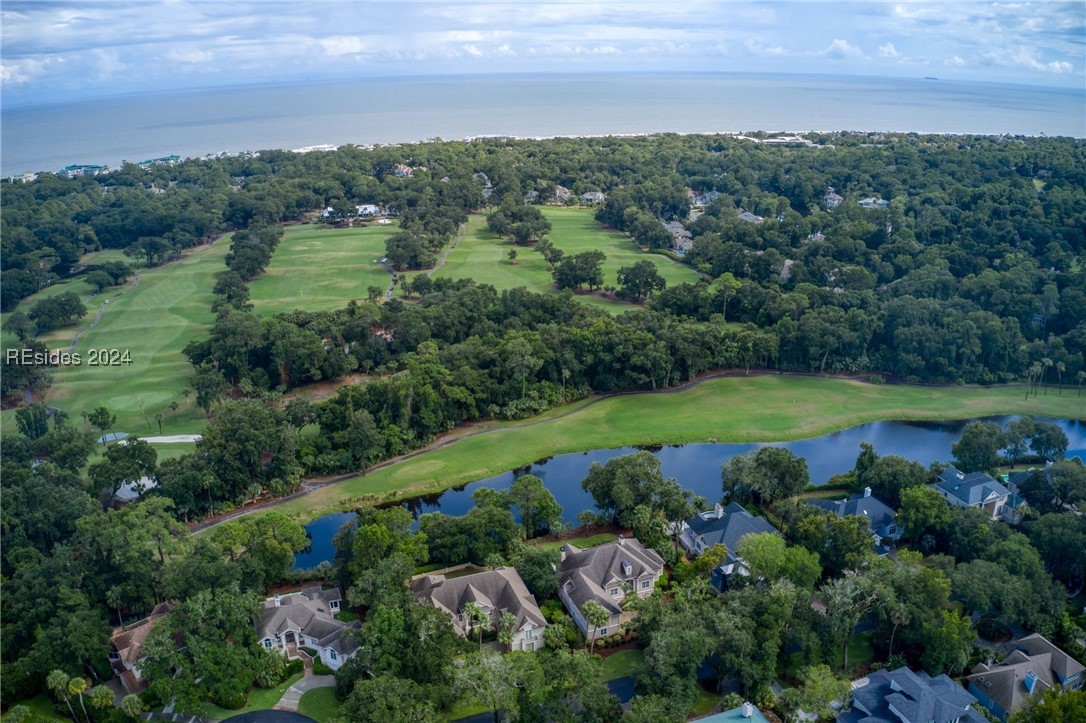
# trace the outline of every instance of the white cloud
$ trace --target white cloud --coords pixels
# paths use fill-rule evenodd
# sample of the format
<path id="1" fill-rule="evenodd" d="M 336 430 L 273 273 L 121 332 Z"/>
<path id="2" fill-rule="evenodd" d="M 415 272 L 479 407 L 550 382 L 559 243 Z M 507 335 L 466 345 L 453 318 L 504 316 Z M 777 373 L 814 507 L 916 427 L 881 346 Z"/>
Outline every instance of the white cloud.
<path id="1" fill-rule="evenodd" d="M 366 50 L 367 46 L 361 37 L 355 36 L 332 36 L 319 40 L 319 45 L 327 55 L 334 56 L 340 56 L 360 53 Z"/>
<path id="2" fill-rule="evenodd" d="M 771 47 L 765 45 L 751 38 L 747 38 L 744 42 L 744 49 L 751 55 L 766 58 L 783 57 L 788 54 L 786 50 L 779 45 Z"/>
<path id="3" fill-rule="evenodd" d="M 205 64 L 211 62 L 215 57 L 215 53 L 211 51 L 205 51 L 194 48 L 185 48 L 177 47 L 169 50 L 166 54 L 166 59 L 176 63 L 195 64 Z"/>
<path id="4" fill-rule="evenodd" d="M 857 47 L 852 45 L 845 40 L 835 38 L 820 54 L 824 57 L 841 60 L 854 59 L 862 59 L 864 56 L 863 52 Z"/>
<path id="5" fill-rule="evenodd" d="M 482 57 L 483 53 L 476 45 L 470 44 L 463 47 L 464 51 L 469 55 L 473 57 Z"/>
<path id="6" fill-rule="evenodd" d="M 1037 59 L 1034 50 L 1028 48 L 1022 47 L 1013 58 L 1014 63 L 1030 69 L 1060 74 L 1069 73 L 1073 70 L 1072 64 L 1064 61 L 1053 61 L 1046 63 Z"/>
<path id="7" fill-rule="evenodd" d="M 903 58 L 902 54 L 897 50 L 892 42 L 887 42 L 886 44 L 879 47 L 879 53 L 880 57 L 891 59 L 899 59 Z"/>

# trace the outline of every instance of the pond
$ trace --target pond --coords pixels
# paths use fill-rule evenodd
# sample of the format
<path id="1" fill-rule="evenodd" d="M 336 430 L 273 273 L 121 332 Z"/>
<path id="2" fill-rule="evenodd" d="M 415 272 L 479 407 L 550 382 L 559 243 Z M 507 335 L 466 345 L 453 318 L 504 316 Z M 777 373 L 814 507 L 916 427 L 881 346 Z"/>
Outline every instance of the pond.
<path id="1" fill-rule="evenodd" d="M 824 485 L 832 476 L 852 470 L 862 442 L 869 442 L 880 456 L 897 455 L 925 464 L 952 459 L 951 449 L 969 420 L 937 422 L 876 422 L 809 439 L 779 443 L 740 443 L 692 444 L 647 448 L 660 460 L 663 473 L 713 503 L 722 497 L 720 466 L 732 457 L 765 446 L 783 447 L 806 459 L 812 482 Z M 410 499 L 401 503 L 416 515 L 437 511 L 452 515 L 464 515 L 473 507 L 472 494 L 479 487 L 508 489 L 517 475 L 529 472 L 541 478 L 563 507 L 565 521 L 575 524 L 577 512 L 594 508 L 593 499 L 579 485 L 593 462 L 603 463 L 612 458 L 638 451 L 638 447 L 624 447 L 555 456 L 523 468 L 430 495 Z M 295 570 L 312 567 L 333 557 L 332 537 L 342 524 L 354 518 L 354 512 L 325 515 L 306 526 L 312 545 L 295 557 Z M 1080 456 L 1086 459 L 1086 422 L 1080 420 L 1036 419 L 1058 424 L 1069 438 L 1068 457 Z M 1017 416 L 985 418 L 1004 425 Z"/>

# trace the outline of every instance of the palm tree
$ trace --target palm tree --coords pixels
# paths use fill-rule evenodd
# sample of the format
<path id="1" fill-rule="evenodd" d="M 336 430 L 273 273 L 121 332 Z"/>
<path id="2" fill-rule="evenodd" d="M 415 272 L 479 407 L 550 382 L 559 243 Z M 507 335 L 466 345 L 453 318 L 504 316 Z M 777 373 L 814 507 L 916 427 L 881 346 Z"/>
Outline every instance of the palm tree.
<path id="1" fill-rule="evenodd" d="M 1041 359 L 1041 363 L 1044 368 L 1044 373 L 1043 384 L 1045 388 L 1045 393 L 1047 396 L 1047 377 L 1048 371 L 1053 365 L 1053 360 L 1046 357 Z"/>
<path id="2" fill-rule="evenodd" d="M 586 622 L 591 626 L 589 634 L 590 649 L 590 653 L 594 652 L 595 633 L 601 626 L 605 626 L 610 619 L 610 615 L 604 607 L 594 600 L 589 600 L 582 606 L 581 610 L 584 615 Z"/>
<path id="3" fill-rule="evenodd" d="M 502 643 L 506 645 L 508 650 L 512 651 L 512 645 L 515 634 L 516 616 L 507 611 L 501 614 L 498 626 L 498 640 Z"/>
<path id="4" fill-rule="evenodd" d="M 137 695 L 129 694 L 122 699 L 121 708 L 122 712 L 131 718 L 136 719 L 140 716 L 138 715 L 145 710 L 145 704 Z"/>
<path id="5" fill-rule="evenodd" d="M 53 670 L 47 677 L 46 684 L 51 693 L 59 700 L 63 700 L 67 705 L 69 709 L 73 720 L 75 720 L 76 716 L 70 702 L 68 689 L 70 677 L 61 670 Z"/>
<path id="6" fill-rule="evenodd" d="M 104 685 L 100 685 L 90 690 L 90 698 L 93 709 L 104 710 L 113 706 L 114 696 L 114 692 Z"/>
<path id="7" fill-rule="evenodd" d="M 469 624 L 469 628 L 476 628 L 478 636 L 478 642 L 480 649 L 482 644 L 481 640 L 484 629 L 489 620 L 489 615 L 478 602 L 468 602 L 464 608 L 464 614 Z"/>
<path id="8" fill-rule="evenodd" d="M 80 704 L 85 718 L 90 723 L 90 718 L 86 710 L 83 698 L 83 692 L 88 688 L 86 680 L 80 677 L 72 677 L 68 683 L 68 689 L 69 695 L 78 695 Z"/>
<path id="9" fill-rule="evenodd" d="M 1086 370 L 1080 370 L 1076 375 L 1076 381 L 1079 387 L 1078 394 L 1081 397 L 1083 384 L 1086 383 Z"/>
<path id="10" fill-rule="evenodd" d="M 911 621 L 911 617 L 907 608 L 903 606 L 896 606 L 890 613 L 890 619 L 893 624 L 892 633 L 889 644 L 888 657 L 892 656 L 893 644 L 896 631 L 900 625 L 908 625 Z"/>
<path id="11" fill-rule="evenodd" d="M 588 527 L 597 523 L 597 516 L 595 512 L 591 510 L 583 510 L 576 515 L 576 519 L 583 525 L 586 532 Z"/>
<path id="12" fill-rule="evenodd" d="M 1066 370 L 1066 366 L 1064 362 L 1061 361 L 1054 364 L 1058 374 L 1059 394 L 1062 395 L 1062 375 Z"/>

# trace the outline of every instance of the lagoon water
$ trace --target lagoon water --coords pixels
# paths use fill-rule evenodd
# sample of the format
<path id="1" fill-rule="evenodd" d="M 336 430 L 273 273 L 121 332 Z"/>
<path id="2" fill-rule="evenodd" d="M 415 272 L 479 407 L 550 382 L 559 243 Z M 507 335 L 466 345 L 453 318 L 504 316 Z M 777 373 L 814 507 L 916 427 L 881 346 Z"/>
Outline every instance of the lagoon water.
<path id="1" fill-rule="evenodd" d="M 812 482 L 822 485 L 833 476 L 852 469 L 862 442 L 869 442 L 880 456 L 895 454 L 928 466 L 931 462 L 952 460 L 951 446 L 958 440 L 967 421 L 933 422 L 901 422 L 890 421 L 865 424 L 819 437 L 771 445 L 785 448 L 806 459 Z M 528 470 L 515 470 L 436 494 L 407 500 L 404 505 L 416 514 L 439 511 L 451 515 L 465 515 L 474 505 L 470 495 L 480 487 L 508 489 L 518 474 L 529 472 L 541 478 L 563 508 L 565 522 L 576 524 L 575 515 L 582 510 L 595 508 L 593 500 L 579 485 L 593 462 L 605 463 L 612 458 L 637 451 L 633 446 L 557 456 L 532 464 Z M 712 503 L 721 498 L 720 466 L 733 456 L 753 450 L 763 445 L 752 444 L 691 444 L 650 449 L 660 461 L 664 475 L 675 477 L 683 487 L 691 489 Z M 333 557 L 332 537 L 344 523 L 354 518 L 354 512 L 326 515 L 305 526 L 312 542 L 310 548 L 295 556 L 295 569 L 312 567 Z M 1044 419 L 1059 425 L 1069 439 L 1068 457 L 1086 458 L 1086 421 Z M 989 418 L 1003 426 L 1015 417 Z"/>
<path id="2" fill-rule="evenodd" d="M 936 80 L 776 74 L 660 73 L 656 74 L 451 76 L 292 83 L 125 96 L 29 107 L 5 105 L 0 114 L 2 122 L 0 169 L 4 175 L 61 168 L 74 163 L 118 165 L 173 154 L 188 156 L 329 144 L 379 144 L 482 135 L 536 136 L 630 134 L 661 132 L 816 131 L 835 130 L 1086 136 L 1086 92 L 1082 90 Z"/>

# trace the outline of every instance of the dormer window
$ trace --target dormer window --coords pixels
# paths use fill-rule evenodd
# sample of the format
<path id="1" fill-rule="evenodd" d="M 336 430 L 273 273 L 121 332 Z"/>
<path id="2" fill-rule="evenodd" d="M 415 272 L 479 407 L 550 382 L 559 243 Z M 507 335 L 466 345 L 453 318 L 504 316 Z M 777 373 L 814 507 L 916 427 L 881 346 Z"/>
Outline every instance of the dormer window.
<path id="1" fill-rule="evenodd" d="M 614 597 L 619 595 L 619 588 L 617 587 L 614 587 L 610 588 L 610 595 Z"/>
<path id="2" fill-rule="evenodd" d="M 626 560 L 622 561 L 622 566 L 623 574 L 628 577 L 632 575 L 632 565 Z"/>

